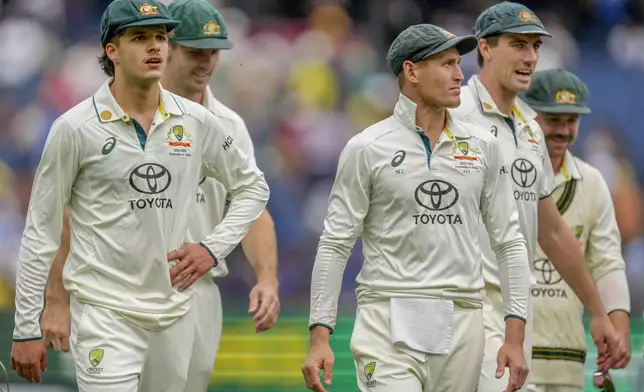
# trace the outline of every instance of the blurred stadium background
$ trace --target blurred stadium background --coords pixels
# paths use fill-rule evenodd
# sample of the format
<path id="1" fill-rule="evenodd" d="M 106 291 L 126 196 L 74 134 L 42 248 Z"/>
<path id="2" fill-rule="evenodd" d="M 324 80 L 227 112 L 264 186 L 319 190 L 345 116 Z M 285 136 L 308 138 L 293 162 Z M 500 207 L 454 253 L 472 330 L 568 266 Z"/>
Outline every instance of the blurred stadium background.
<path id="1" fill-rule="evenodd" d="M 222 54 L 220 65 L 212 81 L 216 96 L 244 116 L 254 139 L 259 165 L 266 173 L 272 192 L 269 208 L 275 220 L 279 243 L 279 272 L 282 315 L 276 329 L 256 336 L 247 313 L 248 294 L 254 282 L 252 271 L 239 250 L 228 259 L 232 275 L 220 280 L 225 316 L 224 335 L 212 380 L 213 391 L 303 391 L 300 369 L 308 348 L 307 319 L 310 275 L 339 153 L 348 139 L 365 127 L 389 115 L 398 93 L 396 82 L 386 68 L 384 56 L 392 39 L 408 25 L 426 21 L 440 25 L 457 34 L 470 33 L 476 15 L 495 0 L 211 0 L 224 14 L 235 48 Z M 644 308 L 644 241 L 641 206 L 644 171 L 642 102 L 644 82 L 644 0 L 531 0 L 523 3 L 535 10 L 555 38 L 546 40 L 538 68 L 565 67 L 579 74 L 590 87 L 593 114 L 583 119 L 581 135 L 575 145 L 576 153 L 601 169 L 612 190 L 622 235 L 633 304 L 633 361 L 627 370 L 614 372 L 619 391 L 642 391 L 642 312 Z M 56 117 L 95 92 L 105 78 L 98 65 L 100 15 L 110 0 L 0 0 L 0 360 L 8 367 L 13 323 L 13 291 L 17 254 L 34 171 L 49 127 Z M 354 279 L 361 265 L 361 251 L 359 243 L 348 263 L 341 302 L 341 318 L 333 342 L 337 358 L 333 391 L 356 391 L 355 374 L 348 347 L 354 309 Z M 74 374 L 70 355 L 49 354 L 49 368 L 42 386 L 23 384 L 11 373 L 12 391 L 74 391 Z M 475 55 L 466 55 L 462 65 L 467 78 L 477 69 Z M 595 355 L 591 352 L 586 362 L 590 375 Z"/>

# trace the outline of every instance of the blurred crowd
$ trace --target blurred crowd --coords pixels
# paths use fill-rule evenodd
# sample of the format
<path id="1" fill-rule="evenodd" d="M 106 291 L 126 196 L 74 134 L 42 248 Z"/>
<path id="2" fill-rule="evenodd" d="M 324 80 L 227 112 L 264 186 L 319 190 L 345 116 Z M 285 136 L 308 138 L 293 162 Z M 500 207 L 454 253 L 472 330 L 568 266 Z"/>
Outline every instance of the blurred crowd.
<path id="1" fill-rule="evenodd" d="M 258 163 L 265 172 L 272 191 L 269 207 L 276 223 L 280 255 L 280 289 L 285 313 L 292 309 L 307 312 L 310 274 L 340 151 L 351 136 L 390 114 L 399 94 L 396 80 L 386 67 L 385 54 L 393 38 L 408 25 L 425 22 L 441 25 L 456 34 L 471 33 L 477 14 L 496 0 L 211 0 L 223 13 L 235 49 L 224 52 L 211 84 L 216 96 L 244 117 L 256 145 Z M 0 0 L 0 276 L 0 307 L 11 309 L 17 254 L 34 173 L 50 124 L 56 117 L 94 93 L 106 78 L 98 64 L 100 15 L 110 0 Z M 640 316 L 644 305 L 644 244 L 641 201 L 644 176 L 644 155 L 638 150 L 644 140 L 642 112 L 644 77 L 644 3 L 640 0 L 523 1 L 536 11 L 554 38 L 545 40 L 538 68 L 565 67 L 579 74 L 590 85 L 592 114 L 583 120 L 581 133 L 574 147 L 577 153 L 602 171 L 613 193 L 631 285 L 634 309 Z M 236 297 L 245 302 L 254 278 L 240 251 L 228 258 L 232 275 L 220 281 L 226 307 L 234 306 Z M 354 279 L 360 267 L 361 248 L 358 244 L 346 268 L 342 306 L 352 310 Z M 462 65 L 466 78 L 477 71 L 476 55 L 466 55 Z"/>

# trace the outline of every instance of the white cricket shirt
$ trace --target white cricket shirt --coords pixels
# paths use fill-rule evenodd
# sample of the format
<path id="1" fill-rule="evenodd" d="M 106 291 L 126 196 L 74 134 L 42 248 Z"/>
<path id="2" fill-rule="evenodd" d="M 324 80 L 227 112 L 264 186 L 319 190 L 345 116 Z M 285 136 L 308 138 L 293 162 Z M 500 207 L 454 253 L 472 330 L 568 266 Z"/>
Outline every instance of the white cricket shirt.
<path id="1" fill-rule="evenodd" d="M 262 173 L 232 135 L 233 120 L 215 115 L 200 105 L 162 90 L 160 105 L 148 135 L 119 106 L 112 95 L 107 81 L 94 95 L 59 117 L 52 126 L 35 177 L 20 253 L 16 292 L 16 323 L 14 339 L 33 339 L 40 336 L 39 318 L 43 305 L 43 294 L 49 269 L 59 245 L 65 204 L 69 204 L 71 213 L 71 249 L 63 272 L 64 286 L 82 302 L 111 309 L 145 329 L 158 330 L 165 328 L 187 311 L 192 290 L 180 293 L 171 286 L 167 253 L 184 243 L 190 219 L 196 207 L 195 196 L 202 166 L 205 175 L 215 177 L 229 189 L 233 198 L 226 218 L 202 243 L 216 258 L 224 258 L 239 242 L 265 207 L 270 192 Z"/>
<path id="2" fill-rule="evenodd" d="M 461 104 L 455 111 L 458 118 L 485 129 L 499 141 L 499 148 L 508 160 L 508 168 L 513 188 L 513 195 L 519 211 L 520 230 L 526 241 L 529 258 L 533 261 L 538 243 L 538 204 L 540 199 L 550 196 L 554 188 L 554 177 L 542 131 L 535 119 L 536 113 L 517 97 L 513 110 L 514 114 L 513 118 L 507 117 L 499 111 L 489 93 L 475 74 L 468 82 L 461 92 Z M 487 283 L 499 286 L 499 272 L 492 248 L 487 240 L 488 236 L 483 225 L 481 225 L 480 240 L 484 263 L 483 276 Z M 533 275 L 531 281 L 535 283 Z"/>
<path id="3" fill-rule="evenodd" d="M 223 220 L 227 209 L 229 195 L 225 186 L 214 178 L 201 177 L 196 197 L 196 207 L 188 228 L 188 242 L 198 242 L 212 232 L 213 228 Z M 236 144 L 246 152 L 246 156 L 255 163 L 254 147 L 249 132 L 243 119 L 234 111 L 215 98 L 210 88 L 207 86 L 202 105 L 216 115 L 228 118 L 232 121 L 232 126 L 228 131 L 232 133 Z M 219 258 L 217 266 L 211 270 L 213 277 L 222 277 L 227 276 L 229 271 L 225 259 Z"/>
<path id="4" fill-rule="evenodd" d="M 324 325 L 332 328 L 335 324 L 343 270 L 356 239 L 361 233 L 363 242 L 363 266 L 357 278 L 357 295 L 359 303 L 390 297 L 407 296 L 445 298 L 481 308 L 484 284 L 481 274 L 481 262 L 478 242 L 479 216 L 483 219 L 508 278 L 504 280 L 505 304 L 508 313 L 525 318 L 529 292 L 528 263 L 524 240 L 519 232 L 518 212 L 512 198 L 509 170 L 503 163 L 495 138 L 484 131 L 449 117 L 446 128 L 432 151 L 429 139 L 415 124 L 416 105 L 401 93 L 393 116 L 373 125 L 351 139 L 341 154 L 334 184 L 330 195 L 328 212 L 319 244 L 312 277 L 310 325 Z"/>
<path id="5" fill-rule="evenodd" d="M 626 295 L 619 305 L 604 302 L 607 311 L 620 310 L 631 311 L 624 262 L 621 251 L 621 238 L 617 224 L 611 195 L 605 180 L 596 168 L 567 152 L 561 169 L 555 178 L 556 189 L 552 195 L 562 216 L 577 238 L 588 263 L 589 271 L 602 294 L 602 279 L 613 279 L 608 275 L 617 274 L 621 285 L 609 280 L 607 289 L 614 292 L 624 290 Z M 537 283 L 531 290 L 534 310 L 533 357 L 530 378 L 534 383 L 583 386 L 585 357 L 587 348 L 586 337 L 582 320 L 584 307 L 575 294 L 561 277 L 543 251 L 539 247 L 533 264 Z"/>

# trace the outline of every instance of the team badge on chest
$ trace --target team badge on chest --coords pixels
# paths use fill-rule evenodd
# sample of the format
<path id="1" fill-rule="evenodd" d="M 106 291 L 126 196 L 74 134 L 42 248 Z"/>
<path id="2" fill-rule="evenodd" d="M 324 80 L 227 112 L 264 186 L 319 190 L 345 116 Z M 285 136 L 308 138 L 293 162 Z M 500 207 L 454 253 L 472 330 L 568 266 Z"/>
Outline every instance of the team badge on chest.
<path id="1" fill-rule="evenodd" d="M 168 131 L 166 135 L 166 140 L 170 149 L 170 156 L 192 156 L 192 144 L 193 140 L 191 136 L 185 129 L 183 125 L 176 125 L 171 127 Z"/>

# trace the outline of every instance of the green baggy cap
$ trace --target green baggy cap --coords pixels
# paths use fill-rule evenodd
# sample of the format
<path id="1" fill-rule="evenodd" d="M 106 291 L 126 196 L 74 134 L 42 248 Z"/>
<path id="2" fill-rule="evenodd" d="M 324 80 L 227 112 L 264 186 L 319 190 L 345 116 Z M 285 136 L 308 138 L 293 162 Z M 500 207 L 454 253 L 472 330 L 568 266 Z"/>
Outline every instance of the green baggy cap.
<path id="1" fill-rule="evenodd" d="M 505 1 L 488 8 L 480 14 L 475 23 L 474 34 L 479 39 L 504 33 L 535 34 L 551 37 L 540 20 L 531 9 L 521 4 L 513 2 Z"/>
<path id="2" fill-rule="evenodd" d="M 205 0 L 177 0 L 169 6 L 170 11 L 173 17 L 182 23 L 173 33 L 171 37 L 171 41 L 183 46 L 200 49 L 230 49 L 234 46 L 229 40 L 226 26 L 220 13 L 215 7 Z"/>
<path id="3" fill-rule="evenodd" d="M 586 104 L 589 92 L 587 85 L 579 78 L 571 72 L 561 69 L 549 69 L 551 70 L 540 71 L 535 73 L 532 79 L 530 87 L 526 93 L 525 100 L 535 111 L 544 113 L 557 114 L 588 114 L 592 111 Z"/>
<path id="4" fill-rule="evenodd" d="M 438 26 L 427 24 L 417 24 L 409 27 L 399 34 L 393 42 L 390 47 L 386 58 L 390 69 L 396 75 L 400 74 L 403 68 L 403 63 L 408 60 L 414 62 L 420 61 L 454 47 L 461 55 L 471 52 L 477 47 L 478 43 L 477 38 L 471 35 L 459 37 Z"/>
<path id="5" fill-rule="evenodd" d="M 168 8 L 162 3 L 152 0 L 115 0 L 106 7 L 101 20 L 101 43 L 104 48 L 111 38 L 125 29 L 130 27 L 160 25 L 166 25 L 168 33 L 181 24 L 173 19 Z"/>

